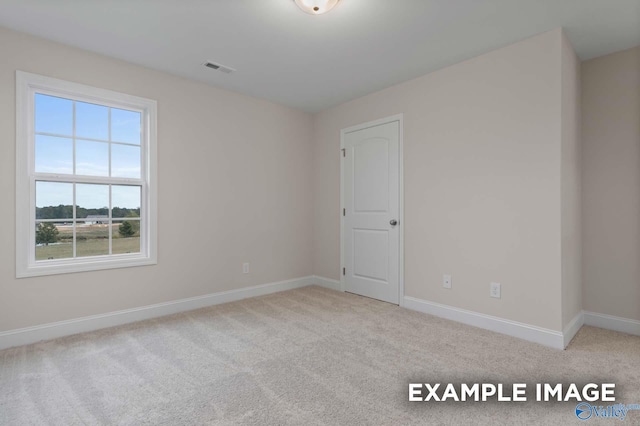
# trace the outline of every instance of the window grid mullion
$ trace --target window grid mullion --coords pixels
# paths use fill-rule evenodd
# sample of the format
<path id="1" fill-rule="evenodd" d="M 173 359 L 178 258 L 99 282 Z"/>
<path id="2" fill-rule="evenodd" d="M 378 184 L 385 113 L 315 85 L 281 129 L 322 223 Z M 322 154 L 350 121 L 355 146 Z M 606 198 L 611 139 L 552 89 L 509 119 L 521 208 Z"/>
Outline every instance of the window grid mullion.
<path id="1" fill-rule="evenodd" d="M 111 141 L 112 143 L 111 127 L 112 113 L 111 115 L 112 108 L 108 108 L 108 176 L 112 178 L 112 172 L 111 168 L 112 164 L 112 146 Z"/>
<path id="2" fill-rule="evenodd" d="M 113 209 L 112 200 L 112 185 L 109 185 L 109 195 L 108 224 L 109 246 L 109 252 L 108 250 L 109 255 L 113 254 L 112 251 L 112 232 L 113 228 L 112 217 L 112 207 Z"/>
<path id="3" fill-rule="evenodd" d="M 73 101 L 72 104 L 72 158 L 72 174 L 76 176 L 76 101 Z"/>
<path id="4" fill-rule="evenodd" d="M 75 219 L 71 218 L 55 218 L 51 219 L 35 219 L 35 223 L 41 223 L 62 222 L 71 222 Z M 141 218 L 137 217 L 113 217 L 112 220 L 115 221 L 141 221 Z"/>
<path id="5" fill-rule="evenodd" d="M 80 176 L 66 175 L 52 174 L 34 173 L 33 178 L 37 181 L 44 181 L 68 183 L 77 183 L 113 185 L 134 186 L 140 186 L 144 184 L 143 180 L 133 179 L 126 179 L 91 176 Z"/>
<path id="6" fill-rule="evenodd" d="M 136 147 L 140 148 L 141 144 L 129 143 L 125 142 L 113 141 L 101 139 L 96 139 L 88 137 L 82 137 L 78 139 L 89 141 L 103 143 L 112 143 L 116 145 L 122 145 L 127 146 Z M 73 135 L 69 135 L 45 132 L 34 132 L 34 135 L 47 136 L 70 139 L 69 138 L 74 136 Z"/>
<path id="7" fill-rule="evenodd" d="M 72 237 L 72 258 L 76 259 L 77 255 L 77 230 L 76 197 L 76 184 L 74 181 L 73 186 L 73 228 Z M 73 100 L 72 105 L 72 144 L 73 148 L 72 169 L 73 175 L 76 176 L 76 149 L 77 145 L 76 136 L 76 102 L 77 101 Z"/>
<path id="8" fill-rule="evenodd" d="M 108 109 L 108 175 L 111 179 L 112 176 L 112 113 L 112 109 L 110 106 Z M 108 224 L 109 246 L 108 250 L 109 255 L 112 255 L 113 243 L 113 237 L 112 208 L 113 208 L 112 201 L 112 186 L 110 183 L 109 188 L 109 203 L 108 218 L 109 216 Z"/>
<path id="9" fill-rule="evenodd" d="M 76 208 L 76 185 L 77 184 L 73 183 L 73 209 L 72 207 L 73 213 L 73 224 L 72 247 L 72 252 L 73 258 L 76 258 L 76 250 L 77 246 L 76 237 L 77 217 Z"/>

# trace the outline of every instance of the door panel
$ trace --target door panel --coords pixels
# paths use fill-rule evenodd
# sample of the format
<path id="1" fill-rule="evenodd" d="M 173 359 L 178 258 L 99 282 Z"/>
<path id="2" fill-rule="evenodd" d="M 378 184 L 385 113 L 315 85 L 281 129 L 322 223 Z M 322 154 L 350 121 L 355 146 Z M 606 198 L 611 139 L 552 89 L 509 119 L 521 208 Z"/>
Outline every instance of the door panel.
<path id="1" fill-rule="evenodd" d="M 345 265 L 345 290 L 392 303 L 399 303 L 399 225 L 390 225 L 392 220 L 399 220 L 399 121 L 388 123 L 346 133 L 343 138 L 345 151 L 343 189 L 345 214 L 343 218 L 344 223 L 343 242 Z"/>
<path id="2" fill-rule="evenodd" d="M 354 212 L 384 212 L 388 210 L 389 200 L 388 191 L 380 189 L 388 187 L 389 175 L 388 165 L 389 161 L 388 154 L 389 145 L 387 140 L 382 138 L 372 138 L 358 144 L 353 147 L 354 176 L 354 187 L 353 191 L 354 197 L 353 206 Z"/>
<path id="3" fill-rule="evenodd" d="M 388 231 L 361 229 L 353 228 L 353 258 L 354 260 L 353 273 L 356 277 L 373 279 L 388 283 L 388 274 L 389 240 Z"/>

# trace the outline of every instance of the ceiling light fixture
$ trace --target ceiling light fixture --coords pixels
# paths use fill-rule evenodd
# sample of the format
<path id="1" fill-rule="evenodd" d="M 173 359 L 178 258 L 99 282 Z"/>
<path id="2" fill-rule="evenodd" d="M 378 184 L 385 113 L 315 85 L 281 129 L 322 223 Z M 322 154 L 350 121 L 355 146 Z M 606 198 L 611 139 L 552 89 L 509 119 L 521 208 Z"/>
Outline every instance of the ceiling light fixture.
<path id="1" fill-rule="evenodd" d="M 309 14 L 316 15 L 322 14 L 327 12 L 331 10 L 341 0 L 294 0 L 297 5 L 305 12 Z"/>

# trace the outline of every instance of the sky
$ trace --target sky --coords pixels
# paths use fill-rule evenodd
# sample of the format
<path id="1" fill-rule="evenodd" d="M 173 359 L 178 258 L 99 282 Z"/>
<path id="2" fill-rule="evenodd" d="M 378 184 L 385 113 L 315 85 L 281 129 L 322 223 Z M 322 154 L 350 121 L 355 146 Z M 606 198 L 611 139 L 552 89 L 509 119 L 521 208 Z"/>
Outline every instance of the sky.
<path id="1" fill-rule="evenodd" d="M 132 178 L 140 178 L 141 170 L 141 153 L 140 140 L 141 112 L 131 111 L 40 94 L 35 94 L 35 173 L 74 174 L 74 139 L 75 141 L 75 175 Z M 73 185 L 64 183 L 38 182 L 36 190 L 36 205 L 40 207 L 73 204 Z M 109 185 L 76 184 L 77 205 L 87 208 L 109 207 Z M 113 185 L 112 189 L 113 207 L 121 207 L 136 208 L 140 206 L 140 187 Z M 109 167 L 109 152 L 111 156 L 111 167 Z"/>

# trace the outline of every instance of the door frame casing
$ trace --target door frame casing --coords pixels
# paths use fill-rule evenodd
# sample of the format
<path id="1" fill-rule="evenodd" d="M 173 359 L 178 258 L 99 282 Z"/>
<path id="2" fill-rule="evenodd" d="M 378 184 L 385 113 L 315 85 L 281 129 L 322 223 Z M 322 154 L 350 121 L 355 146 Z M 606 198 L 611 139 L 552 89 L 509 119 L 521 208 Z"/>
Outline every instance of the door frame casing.
<path id="1" fill-rule="evenodd" d="M 398 288 L 399 294 L 398 302 L 400 307 L 404 307 L 404 197 L 404 176 L 403 165 L 404 161 L 403 152 L 403 113 L 398 114 L 341 129 L 340 134 L 340 207 L 339 213 L 340 219 L 340 268 L 339 272 L 340 280 L 340 287 L 342 292 L 346 292 L 346 278 L 343 274 L 343 269 L 345 266 L 345 237 L 343 209 L 345 208 L 344 192 L 345 176 L 344 168 L 345 164 L 341 149 L 345 149 L 344 139 L 346 134 L 356 131 L 394 122 L 399 122 L 398 146 L 399 200 L 399 254 Z"/>

